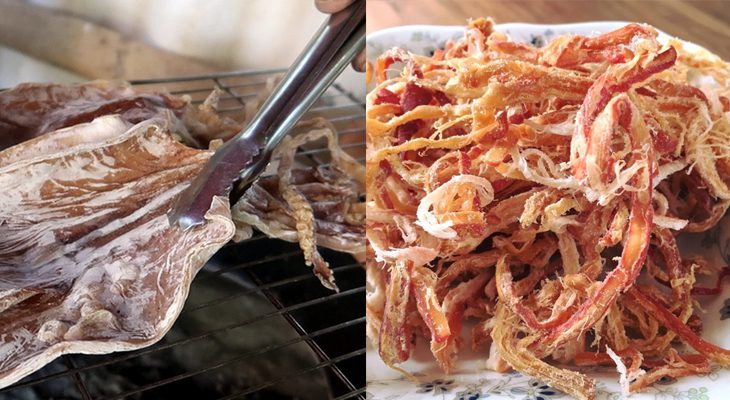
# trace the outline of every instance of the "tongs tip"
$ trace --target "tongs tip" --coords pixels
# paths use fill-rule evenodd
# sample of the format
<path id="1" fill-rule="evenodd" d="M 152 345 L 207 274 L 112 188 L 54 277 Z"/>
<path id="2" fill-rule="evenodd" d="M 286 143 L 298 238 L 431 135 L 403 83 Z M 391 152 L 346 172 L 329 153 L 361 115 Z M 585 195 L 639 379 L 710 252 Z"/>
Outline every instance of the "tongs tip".
<path id="1" fill-rule="evenodd" d="M 180 215 L 172 210 L 167 215 L 170 226 L 177 226 L 184 231 L 186 231 L 195 226 L 200 225 L 204 222 L 203 221 L 193 216 L 184 214 Z"/>
<path id="2" fill-rule="evenodd" d="M 177 226 L 185 231 L 195 226 L 200 225 L 204 222 L 204 215 L 199 215 L 195 207 L 193 207 L 189 200 L 191 200 L 184 195 L 185 191 L 182 196 L 180 196 L 175 202 L 167 214 L 168 221 L 171 227 Z"/>

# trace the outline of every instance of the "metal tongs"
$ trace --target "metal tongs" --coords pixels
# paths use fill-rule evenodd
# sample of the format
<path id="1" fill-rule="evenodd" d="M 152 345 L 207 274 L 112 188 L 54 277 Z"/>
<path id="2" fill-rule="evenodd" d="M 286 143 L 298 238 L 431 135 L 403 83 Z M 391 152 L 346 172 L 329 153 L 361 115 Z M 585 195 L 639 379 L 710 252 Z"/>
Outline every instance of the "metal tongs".
<path id="1" fill-rule="evenodd" d="M 171 225 L 177 224 L 184 229 L 203 223 L 205 214 L 209 209 L 214 196 L 228 197 L 235 184 L 237 190 L 232 197 L 239 197 L 264 170 L 270 161 L 272 153 L 284 137 L 310 107 L 352 61 L 365 43 L 365 0 L 358 0 L 343 10 L 330 16 L 310 41 L 247 127 L 217 150 L 188 188 L 182 192 L 168 214 Z M 232 203 L 238 199 L 233 198 Z"/>

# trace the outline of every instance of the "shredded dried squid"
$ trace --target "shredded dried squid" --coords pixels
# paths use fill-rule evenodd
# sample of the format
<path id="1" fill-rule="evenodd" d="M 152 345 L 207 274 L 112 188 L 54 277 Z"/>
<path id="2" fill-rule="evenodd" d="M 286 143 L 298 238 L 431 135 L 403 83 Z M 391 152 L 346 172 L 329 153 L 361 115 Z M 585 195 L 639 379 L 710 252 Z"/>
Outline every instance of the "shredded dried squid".
<path id="1" fill-rule="evenodd" d="M 597 382 L 578 370 L 563 367 L 615 366 L 625 393 L 639 392 L 663 377 L 679 377 L 707 373 L 712 362 L 727 367 L 729 352 L 700 338 L 701 321 L 694 310 L 698 296 L 717 294 L 728 269 L 721 269 L 715 288 L 696 286 L 695 271 L 708 271 L 706 262 L 682 256 L 674 238 L 678 233 L 711 230 L 729 208 L 730 66 L 706 51 L 688 51 L 678 39 L 660 44 L 655 28 L 635 23 L 594 37 L 569 35 L 555 38 L 542 49 L 510 41 L 506 34 L 495 32 L 491 19 L 471 20 L 462 39 L 449 42 L 431 56 L 416 55 L 400 49 L 387 50 L 374 64 L 375 87 L 367 97 L 367 159 L 366 166 L 368 279 L 374 283 L 367 301 L 368 335 L 376 344 L 385 363 L 398 370 L 409 357 L 415 340 L 426 339 L 437 362 L 446 373 L 456 368 L 464 322 L 474 320 L 471 343 L 478 347 L 491 342 L 485 364 L 501 372 L 510 367 L 534 376 L 576 398 L 595 399 Z M 637 278 L 643 273 L 655 284 L 636 286 Z M 679 351 L 676 338 L 688 344 L 695 352 Z"/>

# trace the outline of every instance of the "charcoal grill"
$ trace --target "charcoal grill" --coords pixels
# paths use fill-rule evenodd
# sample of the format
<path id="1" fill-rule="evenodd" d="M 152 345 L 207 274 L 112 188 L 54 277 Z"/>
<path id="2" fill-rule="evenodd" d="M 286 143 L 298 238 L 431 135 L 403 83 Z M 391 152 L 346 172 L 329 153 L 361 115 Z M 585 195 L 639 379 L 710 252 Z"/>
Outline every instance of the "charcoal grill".
<path id="1" fill-rule="evenodd" d="M 256 232 L 249 240 L 223 247 L 201 271 L 192 284 L 189 297 L 179 319 L 168 334 L 157 344 L 141 350 L 103 355 L 66 355 L 12 386 L 0 390 L 0 400 L 71 399 L 91 400 L 110 399 L 332 399 L 365 398 L 365 272 L 350 255 L 321 249 L 322 254 L 332 267 L 341 292 L 336 293 L 324 288 L 305 265 L 302 253 L 297 244 L 271 239 Z M 131 83 L 141 90 L 164 90 L 177 95 L 188 95 L 194 104 L 200 104 L 216 86 L 221 89 L 219 113 L 240 120 L 252 111 L 250 103 L 259 101 L 284 70 L 225 73 L 205 76 L 137 81 Z M 337 129 L 342 147 L 360 161 L 364 161 L 364 103 L 336 84 L 312 108 L 307 115 L 327 118 Z M 329 155 L 322 142 L 309 144 L 299 149 L 297 160 L 310 165 L 329 163 Z"/>

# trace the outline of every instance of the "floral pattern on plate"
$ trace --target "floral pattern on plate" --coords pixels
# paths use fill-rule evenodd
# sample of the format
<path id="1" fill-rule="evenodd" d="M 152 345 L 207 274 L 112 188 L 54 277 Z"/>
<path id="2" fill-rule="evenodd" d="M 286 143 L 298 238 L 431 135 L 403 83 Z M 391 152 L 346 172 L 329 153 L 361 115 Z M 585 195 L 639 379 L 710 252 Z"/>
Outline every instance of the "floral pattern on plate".
<path id="1" fill-rule="evenodd" d="M 501 375 L 498 379 L 484 378 L 468 375 L 455 375 L 451 377 L 430 379 L 423 376 L 418 376 L 420 383 L 411 382 L 403 377 L 390 380 L 368 381 L 366 399 L 379 400 L 387 400 L 402 399 L 406 400 L 421 399 L 459 400 L 500 399 L 529 400 L 568 400 L 569 396 L 536 379 L 515 372 Z M 711 397 L 710 385 L 702 386 L 681 387 L 675 381 L 668 383 L 660 383 L 640 394 L 635 394 L 631 398 L 642 398 L 662 400 L 707 400 L 724 398 L 713 388 Z M 602 381 L 598 384 L 598 400 L 618 400 L 623 398 L 621 392 L 614 387 L 610 387 Z M 715 371 L 703 378 L 710 382 L 716 382 L 720 376 Z"/>

